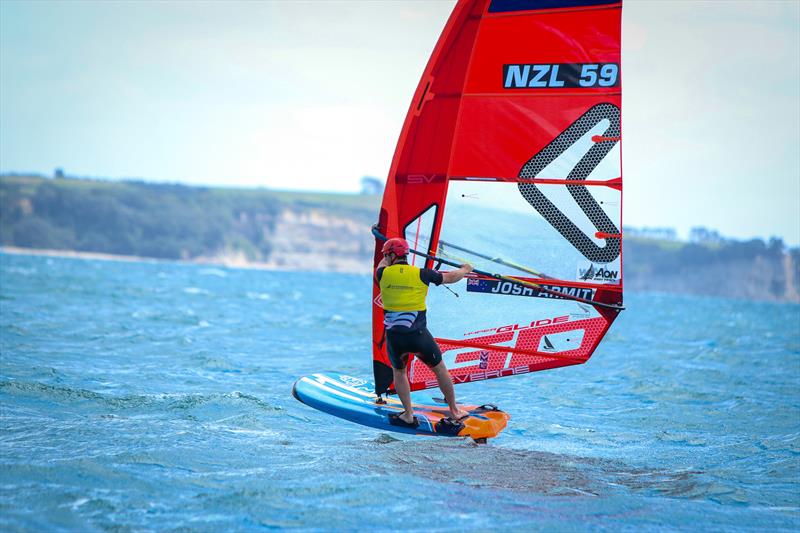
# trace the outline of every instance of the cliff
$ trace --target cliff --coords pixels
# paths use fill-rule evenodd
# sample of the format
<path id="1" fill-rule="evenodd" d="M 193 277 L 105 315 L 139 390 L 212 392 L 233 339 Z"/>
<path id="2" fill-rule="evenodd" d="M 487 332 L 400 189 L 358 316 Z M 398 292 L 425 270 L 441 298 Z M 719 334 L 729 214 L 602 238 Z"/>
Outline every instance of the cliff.
<path id="1" fill-rule="evenodd" d="M 758 300 L 800 302 L 800 249 L 785 250 L 781 242 L 775 238 L 768 243 L 758 239 L 747 241 L 726 241 L 722 243 L 700 244 L 632 238 L 624 242 L 625 287 L 629 290 L 641 290 L 698 294 Z"/>
<path id="2" fill-rule="evenodd" d="M 252 266 L 268 268 L 367 272 L 370 268 L 374 242 L 369 230 L 380 202 L 378 195 L 298 193 L 252 189 L 189 187 L 180 185 L 81 179 L 50 179 L 34 176 L 1 176 L 0 181 L 0 244 L 6 247 L 56 250 L 219 263 L 234 266 Z"/>

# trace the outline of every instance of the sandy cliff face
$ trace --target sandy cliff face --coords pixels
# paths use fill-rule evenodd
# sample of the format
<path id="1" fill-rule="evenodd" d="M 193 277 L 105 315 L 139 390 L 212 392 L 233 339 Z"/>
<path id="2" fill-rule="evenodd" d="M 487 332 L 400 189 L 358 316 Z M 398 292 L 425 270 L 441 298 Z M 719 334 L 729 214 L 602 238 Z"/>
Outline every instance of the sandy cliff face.
<path id="1" fill-rule="evenodd" d="M 212 256 L 204 256 L 200 261 L 221 263 L 229 266 L 292 270 L 325 271 L 367 273 L 371 272 L 374 241 L 369 226 L 349 217 L 332 214 L 323 210 L 284 208 L 276 217 L 271 225 L 264 225 L 262 229 L 273 247 L 267 258 L 253 260 L 242 250 L 228 249 Z"/>
<path id="2" fill-rule="evenodd" d="M 306 270 L 320 270 L 368 273 L 371 269 L 374 240 L 369 227 L 350 218 L 338 216 L 316 210 L 302 211 L 291 209 L 285 209 L 278 215 L 271 241 L 273 246 L 269 264 L 279 268 Z"/>
<path id="3" fill-rule="evenodd" d="M 636 261 L 636 267 L 625 271 L 625 290 L 674 292 L 769 301 L 783 301 L 800 302 L 800 295 L 794 273 L 798 268 L 791 256 L 787 254 L 779 261 L 760 256 L 750 259 L 711 263 L 676 269 L 667 272 L 657 269 L 658 265 L 644 264 L 644 258 L 630 257 L 629 262 Z"/>
<path id="4" fill-rule="evenodd" d="M 784 274 L 786 278 L 786 289 L 785 293 L 787 301 L 800 302 L 800 255 L 793 256 L 787 253 L 784 258 Z"/>

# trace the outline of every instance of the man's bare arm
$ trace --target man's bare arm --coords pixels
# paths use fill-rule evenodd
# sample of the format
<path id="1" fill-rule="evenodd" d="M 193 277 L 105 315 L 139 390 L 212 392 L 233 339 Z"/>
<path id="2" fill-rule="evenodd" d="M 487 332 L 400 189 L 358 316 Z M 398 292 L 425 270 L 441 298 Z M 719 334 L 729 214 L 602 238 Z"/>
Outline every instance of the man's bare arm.
<path id="1" fill-rule="evenodd" d="M 445 284 L 450 284 L 455 283 L 459 281 L 464 278 L 467 274 L 473 271 L 472 265 L 468 264 L 464 264 L 458 269 L 451 271 L 446 272 L 442 272 L 443 282 Z"/>

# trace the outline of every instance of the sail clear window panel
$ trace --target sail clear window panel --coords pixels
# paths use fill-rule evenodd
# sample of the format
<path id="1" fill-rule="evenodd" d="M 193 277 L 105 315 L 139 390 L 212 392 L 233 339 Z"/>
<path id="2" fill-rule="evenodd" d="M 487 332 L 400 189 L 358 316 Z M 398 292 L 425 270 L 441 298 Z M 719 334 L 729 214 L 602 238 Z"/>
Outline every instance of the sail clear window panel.
<path id="1" fill-rule="evenodd" d="M 433 227 L 436 215 L 437 206 L 433 205 L 406 226 L 404 232 L 404 237 L 412 249 L 424 252 L 428 252 L 433 231 Z M 409 260 L 409 264 L 424 268 L 425 258 L 410 253 Z"/>
<path id="2" fill-rule="evenodd" d="M 517 183 L 454 180 L 449 183 L 437 255 L 459 262 L 469 262 L 477 268 L 506 276 L 538 277 L 525 269 L 561 280 L 594 283 L 594 280 L 582 279 L 581 271 L 590 268 L 592 262 L 571 242 L 546 220 L 522 194 Z M 607 245 L 606 240 L 595 237 L 598 230 L 564 185 L 550 185 L 536 184 L 537 190 L 575 226 L 574 230 L 582 233 L 598 248 L 603 249 Z M 592 200 L 616 228 L 620 228 L 621 212 L 621 193 L 615 189 L 603 186 L 584 186 Z M 606 270 L 619 273 L 620 258 L 616 256 L 614 260 L 604 265 Z M 501 261 L 492 261 L 463 250 L 469 250 Z M 613 279 L 595 283 L 604 284 L 615 281 Z M 520 265 L 522 269 L 508 264 Z"/>
<path id="3" fill-rule="evenodd" d="M 621 144 L 617 143 L 600 162 L 589 174 L 586 179 L 589 180 L 601 180 L 606 181 L 621 178 Z M 547 177 L 542 174 L 542 178 Z"/>

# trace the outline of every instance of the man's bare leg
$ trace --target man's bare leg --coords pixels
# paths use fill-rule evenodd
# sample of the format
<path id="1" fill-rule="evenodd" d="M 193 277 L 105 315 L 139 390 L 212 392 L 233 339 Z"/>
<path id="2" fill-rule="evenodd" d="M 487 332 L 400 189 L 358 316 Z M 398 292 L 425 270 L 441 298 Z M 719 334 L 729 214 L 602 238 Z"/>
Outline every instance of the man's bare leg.
<path id="1" fill-rule="evenodd" d="M 452 418 L 458 419 L 468 415 L 469 413 L 459 408 L 456 403 L 455 394 L 452 379 L 443 361 L 441 362 L 431 369 L 436 376 L 440 388 L 450 408 Z M 395 386 L 397 389 L 397 381 L 395 381 Z"/>
<path id="2" fill-rule="evenodd" d="M 410 383 L 409 385 L 405 366 L 402 370 L 393 369 L 394 383 L 395 389 L 405 410 L 400 416 L 403 421 L 412 425 L 414 417 L 410 393 Z"/>

